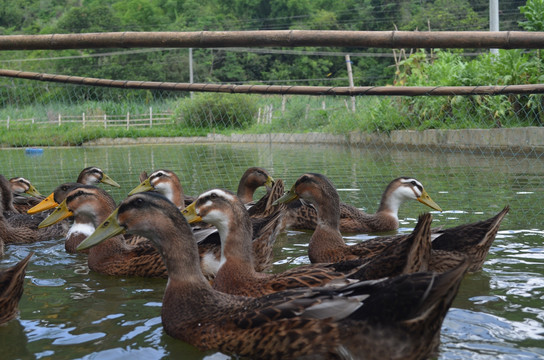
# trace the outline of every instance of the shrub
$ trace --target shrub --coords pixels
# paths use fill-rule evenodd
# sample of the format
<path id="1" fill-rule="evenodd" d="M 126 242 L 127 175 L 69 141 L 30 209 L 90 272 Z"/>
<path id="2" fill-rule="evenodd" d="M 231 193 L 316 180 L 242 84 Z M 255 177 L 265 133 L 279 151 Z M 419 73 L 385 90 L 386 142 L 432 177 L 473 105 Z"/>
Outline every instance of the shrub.
<path id="1" fill-rule="evenodd" d="M 194 99 L 186 98 L 179 101 L 174 111 L 174 116 L 179 125 L 200 128 L 215 128 L 219 129 L 234 128 L 239 128 L 243 129 L 253 124 L 257 111 L 257 107 L 255 97 L 244 94 L 225 94 L 206 93 L 202 94 L 195 94 Z"/>

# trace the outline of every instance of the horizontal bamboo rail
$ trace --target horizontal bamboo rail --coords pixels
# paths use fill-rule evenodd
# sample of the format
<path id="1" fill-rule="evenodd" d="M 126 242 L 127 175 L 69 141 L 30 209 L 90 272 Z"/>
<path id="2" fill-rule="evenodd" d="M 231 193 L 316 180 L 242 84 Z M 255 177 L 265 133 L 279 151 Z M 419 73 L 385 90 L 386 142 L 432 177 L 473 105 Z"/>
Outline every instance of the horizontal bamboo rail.
<path id="1" fill-rule="evenodd" d="M 72 49 L 95 48 L 133 48 L 137 47 L 168 48 L 195 48 L 257 46 L 262 47 L 296 47 L 303 46 L 326 47 L 424 48 L 496 48 L 509 49 L 518 48 L 535 49 L 544 48 L 544 32 L 507 31 L 503 32 L 471 31 L 420 32 L 404 31 L 345 31 L 301 30 L 266 30 L 262 31 L 211 31 L 189 32 L 120 32 L 98 33 L 32 35 L 0 35 L 0 50 Z"/>
<path id="2" fill-rule="evenodd" d="M 116 80 L 60 75 L 12 70 L 0 69 L 0 76 L 28 79 L 32 80 L 94 86 L 155 90 L 212 92 L 235 93 L 246 93 L 294 95 L 339 95 L 344 96 L 367 95 L 408 95 L 412 96 L 429 95 L 433 96 L 464 95 L 486 95 L 519 94 L 544 93 L 544 84 L 492 86 L 435 86 L 412 87 L 402 86 L 348 87 L 304 86 L 256 85 L 239 85 L 223 84 L 189 83 Z"/>

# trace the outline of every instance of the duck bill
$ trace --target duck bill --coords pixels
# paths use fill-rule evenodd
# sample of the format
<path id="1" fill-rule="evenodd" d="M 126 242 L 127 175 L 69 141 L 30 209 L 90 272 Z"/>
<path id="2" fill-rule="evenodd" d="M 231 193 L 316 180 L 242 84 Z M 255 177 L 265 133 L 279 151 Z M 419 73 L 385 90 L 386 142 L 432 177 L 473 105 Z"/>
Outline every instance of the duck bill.
<path id="1" fill-rule="evenodd" d="M 118 235 L 123 233 L 127 230 L 120 226 L 117 220 L 118 209 L 116 209 L 104 222 L 97 227 L 93 233 L 77 246 L 76 250 L 81 251 L 97 245 L 102 242 L 110 238 Z"/>
<path id="2" fill-rule="evenodd" d="M 32 184 L 31 186 L 30 184 L 29 189 L 26 190 L 25 193 L 31 196 L 37 197 L 41 197 L 42 196 Z"/>
<path id="3" fill-rule="evenodd" d="M 103 176 L 100 182 L 116 187 L 120 187 L 120 185 L 115 181 L 107 175 L 105 174 L 103 174 Z"/>
<path id="4" fill-rule="evenodd" d="M 295 185 L 293 185 L 291 189 L 273 203 L 274 206 L 283 203 L 288 203 L 293 201 L 299 198 L 298 194 L 296 194 L 295 189 Z"/>
<path id="5" fill-rule="evenodd" d="M 423 190 L 421 196 L 417 198 L 418 201 L 422 203 L 435 210 L 442 212 L 442 210 L 439 205 L 435 203 L 427 193 L 425 190 Z"/>
<path id="6" fill-rule="evenodd" d="M 51 194 L 36 205 L 28 210 L 27 211 L 28 214 L 34 214 L 45 211 L 58 206 L 59 205 L 54 199 L 54 193 L 51 193 Z"/>
<path id="7" fill-rule="evenodd" d="M 149 191 L 154 190 L 154 188 L 151 184 L 149 178 L 148 178 L 132 190 L 130 191 L 128 195 L 132 195 L 137 193 Z"/>
<path id="8" fill-rule="evenodd" d="M 38 225 L 38 228 L 43 228 L 57 223 L 64 219 L 73 215 L 73 213 L 67 208 L 66 204 L 66 200 L 64 200 L 53 212 Z"/>
<path id="9" fill-rule="evenodd" d="M 196 201 L 189 205 L 184 209 L 181 211 L 183 215 L 190 224 L 192 223 L 196 223 L 202 221 L 202 218 L 197 214 L 196 209 Z"/>
<path id="10" fill-rule="evenodd" d="M 274 179 L 270 176 L 268 176 L 266 181 L 264 185 L 267 188 L 272 188 L 272 187 L 274 184 Z"/>

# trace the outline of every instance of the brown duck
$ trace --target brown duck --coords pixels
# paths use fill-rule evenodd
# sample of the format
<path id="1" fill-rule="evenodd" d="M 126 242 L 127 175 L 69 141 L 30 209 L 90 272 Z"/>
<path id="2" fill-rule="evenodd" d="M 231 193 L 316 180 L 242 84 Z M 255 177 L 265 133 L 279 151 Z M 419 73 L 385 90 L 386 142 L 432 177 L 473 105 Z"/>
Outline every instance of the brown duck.
<path id="1" fill-rule="evenodd" d="M 311 204 L 316 208 L 319 220 L 310 240 L 309 249 L 309 257 L 312 262 L 332 262 L 370 256 L 381 253 L 386 247 L 398 240 L 398 236 L 388 237 L 378 237 L 355 245 L 349 246 L 345 243 L 339 230 L 339 212 L 340 203 L 338 194 L 334 186 L 327 177 L 321 174 L 308 173 L 301 176 L 292 187 L 278 202 L 282 203 L 291 201 L 299 198 Z M 436 231 L 433 235 L 431 257 L 429 264 L 429 269 L 435 271 L 443 271 L 457 265 L 466 255 L 469 259 L 469 271 L 475 271 L 479 269 L 494 239 L 501 221 L 510 208 L 506 207 L 493 218 L 484 221 L 462 225 L 457 227 Z"/>
<path id="2" fill-rule="evenodd" d="M 340 214 L 339 230 L 343 233 L 364 233 L 390 231 L 398 229 L 399 225 L 398 211 L 402 203 L 409 200 L 416 200 L 430 207 L 435 210 L 441 211 L 441 209 L 431 198 L 427 193 L 421 183 L 416 179 L 408 177 L 400 177 L 390 182 L 382 195 L 381 201 L 377 212 L 373 214 L 369 214 L 351 205 L 341 202 L 339 210 Z M 294 201 L 289 204 L 287 213 L 284 220 L 286 228 L 315 230 L 318 218 L 316 209 L 306 203 L 299 201 Z"/>
<path id="3" fill-rule="evenodd" d="M 88 251 L 88 265 L 91 270 L 102 274 L 118 276 L 167 277 L 167 272 L 159 252 L 149 243 L 139 243 L 135 245 L 127 243 L 122 235 L 117 235 Z M 49 226 L 70 216 L 75 219 L 70 232 L 78 236 L 68 236 L 66 248 L 76 248 L 79 243 L 91 234 L 95 228 L 115 210 L 115 203 L 112 197 L 104 190 L 95 186 L 80 184 L 69 192 L 59 206 L 44 220 L 40 226 Z"/>
<path id="4" fill-rule="evenodd" d="M 29 214 L 33 214 L 54 208 L 64 199 L 63 197 L 75 184 L 94 185 L 101 183 L 107 184 L 116 187 L 120 187 L 120 185 L 110 177 L 105 174 L 103 170 L 97 167 L 92 166 L 86 168 L 81 171 L 75 183 L 65 183 L 60 185 L 48 196 L 39 203 L 27 211 Z"/>
<path id="5" fill-rule="evenodd" d="M 127 198 L 94 233 L 80 245 L 82 249 L 99 243 L 109 237 L 126 231 L 148 237 L 160 250 L 168 269 L 169 277 L 162 305 L 162 323 L 167 334 L 204 350 L 215 350 L 243 357 L 265 359 L 326 358 L 358 357 L 364 353 L 367 359 L 423 359 L 436 356 L 442 322 L 456 294 L 466 269 L 466 263 L 443 274 L 423 272 L 378 280 L 357 282 L 337 289 L 319 288 L 288 290 L 257 298 L 235 296 L 214 290 L 201 272 L 197 246 L 189 225 L 174 205 L 161 195 L 152 193 L 140 193 Z"/>
<path id="6" fill-rule="evenodd" d="M 13 203 L 11 202 L 12 194 L 9 182 L 4 176 L 0 175 L 0 238 L 3 239 L 4 244 L 22 244 L 61 238 L 65 236 L 67 229 L 66 224 L 58 224 L 48 229 L 39 229 L 38 225 L 45 217 L 45 215 L 36 215 L 20 214 L 15 211 L 9 210 L 6 211 L 3 207 Z"/>
<path id="7" fill-rule="evenodd" d="M 255 271 L 252 247 L 252 224 L 244 204 L 231 192 L 220 189 L 214 189 L 200 195 L 195 201 L 182 212 L 189 222 L 202 221 L 215 225 L 221 236 L 221 257 L 220 266 L 212 286 L 217 290 L 231 294 L 249 296 L 260 296 L 278 291 L 300 287 L 322 286 L 326 284 L 344 284 L 350 281 L 346 278 L 364 280 L 427 270 L 431 251 L 430 226 L 432 218 L 430 214 L 422 215 L 413 233 L 404 237 L 381 253 L 379 257 L 370 257 L 356 261 L 349 261 L 333 264 L 315 264 L 299 266 L 280 273 L 264 273 Z"/>
<path id="8" fill-rule="evenodd" d="M 25 274 L 29 261 L 33 254 L 33 252 L 31 252 L 23 259 L 15 265 L 6 269 L 0 270 L 0 325 L 9 321 L 16 317 L 18 313 L 18 305 L 23 292 Z"/>
<path id="9" fill-rule="evenodd" d="M 164 195 L 181 209 L 192 203 L 195 199 L 194 197 L 187 197 L 184 193 L 179 177 L 172 171 L 164 169 L 160 169 L 153 172 L 147 177 L 147 173 L 143 172 L 140 176 L 141 183 L 128 194 L 131 195 L 139 192 L 148 191 L 156 191 Z M 265 169 L 257 167 L 251 167 L 246 170 L 242 176 L 238 185 L 237 194 L 245 204 L 252 204 L 255 191 L 262 186 L 269 188 L 273 185 L 274 180 Z"/>
<path id="10" fill-rule="evenodd" d="M 39 192 L 32 184 L 29 180 L 23 177 L 15 177 L 8 180 L 11 186 L 11 190 L 13 194 L 13 204 L 16 210 L 20 213 L 26 213 L 27 210 L 36 205 L 44 199 L 44 196 L 39 193 Z"/>
<path id="11" fill-rule="evenodd" d="M 270 205 L 265 209 L 255 213 L 252 219 L 254 239 L 253 244 L 256 271 L 264 271 L 272 265 L 272 246 L 276 237 L 275 232 L 281 221 L 281 213 L 278 206 Z M 155 191 L 165 196 L 179 208 L 184 208 L 183 204 L 190 205 L 194 198 L 185 198 L 179 178 L 176 174 L 169 170 L 161 169 L 155 171 L 146 179 L 130 192 L 129 195 L 146 191 Z M 203 272 L 209 278 L 213 278 L 218 270 L 220 261 L 220 250 L 221 244 L 219 235 L 214 229 L 198 224 L 194 230 L 199 246 L 199 250 L 202 261 Z M 272 179 L 264 169 L 258 168 L 250 168 L 243 174 L 238 187 L 238 193 L 245 194 L 253 194 L 258 184 L 265 186 L 272 183 Z M 273 184 L 273 189 L 268 193 L 283 194 L 283 183 Z M 275 197 L 268 202 L 274 201 Z M 193 199 L 188 203 L 188 199 Z"/>

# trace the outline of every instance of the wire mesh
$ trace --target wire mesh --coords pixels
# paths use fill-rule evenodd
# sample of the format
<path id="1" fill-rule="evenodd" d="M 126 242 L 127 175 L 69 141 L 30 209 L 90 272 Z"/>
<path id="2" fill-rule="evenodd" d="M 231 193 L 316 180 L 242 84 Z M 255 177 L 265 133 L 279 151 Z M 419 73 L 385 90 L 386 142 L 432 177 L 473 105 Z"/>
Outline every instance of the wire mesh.
<path id="1" fill-rule="evenodd" d="M 126 194 L 126 190 L 136 185 L 140 171 L 167 168 L 180 173 L 189 194 L 195 195 L 215 185 L 235 190 L 240 174 L 249 166 L 264 166 L 290 184 L 302 170 L 327 173 L 340 189 L 361 189 L 364 196 L 355 196 L 349 190 L 341 193 L 345 200 L 365 209 L 375 210 L 380 195 L 389 180 L 402 175 L 413 175 L 435 190 L 458 189 L 454 192 L 441 193 L 442 203 L 446 202 L 454 209 L 479 210 L 483 205 L 499 208 L 508 202 L 522 212 L 530 222 L 537 223 L 542 212 L 536 204 L 542 200 L 544 165 L 542 158 L 544 143 L 542 119 L 543 94 L 489 96 L 483 95 L 459 96 L 360 96 L 354 97 L 328 96 L 298 96 L 223 94 L 206 94 L 143 90 L 128 90 L 54 83 L 38 83 L 27 80 L 9 79 L 0 83 L 0 131 L 2 147 L 15 142 L 19 148 L 48 145 L 47 140 L 66 132 L 78 133 L 78 147 L 69 149 L 50 148 L 41 159 L 33 159 L 23 155 L 21 149 L 4 149 L 0 155 L 0 163 L 5 177 L 26 176 L 39 187 L 51 190 L 62 181 L 73 181 L 79 170 L 92 165 L 101 166 L 119 180 L 123 188 L 115 195 L 120 201 Z M 153 139 L 140 139 L 139 131 L 151 128 L 158 131 Z M 119 131 L 114 139 L 104 141 L 101 131 Z M 123 144 L 137 145 L 127 149 L 116 147 Z M 170 143 L 184 144 L 180 147 L 162 146 Z M 481 193 L 474 194 L 476 182 Z M 432 130 L 439 127 L 447 130 Z"/>

